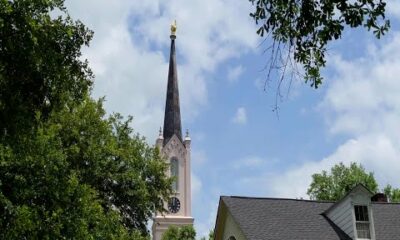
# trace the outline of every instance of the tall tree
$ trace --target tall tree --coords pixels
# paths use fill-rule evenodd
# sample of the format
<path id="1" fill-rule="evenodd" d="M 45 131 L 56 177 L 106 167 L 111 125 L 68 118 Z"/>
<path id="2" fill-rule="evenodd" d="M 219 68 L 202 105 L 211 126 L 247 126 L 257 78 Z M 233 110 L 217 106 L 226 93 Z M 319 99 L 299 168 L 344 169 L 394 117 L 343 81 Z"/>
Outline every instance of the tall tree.
<path id="1" fill-rule="evenodd" d="M 29 236 L 38 239 L 71 238 L 104 238 L 112 236 L 119 239 L 130 238 L 138 231 L 147 236 L 146 224 L 154 211 L 163 211 L 162 200 L 166 200 L 170 193 L 171 180 L 164 175 L 168 165 L 160 158 L 157 150 L 149 147 L 139 135 L 133 135 L 128 121 L 121 121 L 120 116 L 116 115 L 103 119 L 105 113 L 100 102 L 95 102 L 88 98 L 77 106 L 67 107 L 61 111 L 51 113 L 47 121 L 39 124 L 36 131 L 24 136 L 17 145 L 2 143 L 0 147 L 0 215 L 1 239 L 10 239 L 22 238 Z"/>
<path id="2" fill-rule="evenodd" d="M 39 125 L 37 131 L 19 141 L 20 145 L 0 144 L 0 215 L 1 239 L 45 239 L 74 238 L 88 239 L 93 238 L 113 238 L 130 239 L 129 232 L 121 223 L 121 218 L 116 211 L 105 211 L 102 206 L 102 201 L 98 197 L 95 188 L 82 182 L 79 171 L 68 159 L 67 154 L 62 146 L 62 141 L 59 136 L 61 125 L 45 123 Z"/>
<path id="3" fill-rule="evenodd" d="M 122 116 L 117 113 L 105 119 L 105 112 L 102 106 L 102 100 L 95 102 L 88 97 L 83 102 L 71 108 L 66 108 L 52 115 L 49 124 L 61 126 L 57 133 L 68 161 L 73 169 L 79 172 L 82 181 L 96 189 L 104 207 L 108 210 L 116 208 L 122 217 L 124 225 L 133 229 L 139 229 L 145 234 L 147 221 L 156 210 L 164 212 L 162 200 L 166 201 L 171 193 L 171 180 L 164 175 L 168 168 L 166 163 L 160 156 L 157 149 L 149 147 L 141 136 L 134 133 L 130 126 L 131 120 L 123 121 Z"/>
<path id="4" fill-rule="evenodd" d="M 300 64 L 304 69 L 304 76 L 305 82 L 309 82 L 313 88 L 318 88 L 322 82 L 323 79 L 320 73 L 321 68 L 325 66 L 326 62 L 325 56 L 329 42 L 340 38 L 345 27 L 355 28 L 363 26 L 368 30 L 372 30 L 374 34 L 378 39 L 387 32 L 390 26 L 389 20 L 385 20 L 386 1 L 382 0 L 289 0 L 285 1 L 277 0 L 248 0 L 254 5 L 254 10 L 250 15 L 260 27 L 256 32 L 262 37 L 266 35 L 270 36 L 273 42 L 270 48 L 271 52 L 269 72 L 268 77 L 270 76 L 271 70 L 278 69 L 280 73 L 279 86 L 286 76 L 288 69 L 292 70 L 290 77 L 294 74 L 299 74 L 296 67 L 296 63 Z"/>
<path id="5" fill-rule="evenodd" d="M 171 192 L 171 179 L 165 176 L 168 165 L 160 158 L 158 150 L 148 146 L 142 137 L 134 133 L 130 126 L 131 118 L 126 121 L 117 113 L 107 118 L 101 100 L 95 101 L 90 98 L 90 92 L 93 76 L 86 61 L 80 60 L 81 47 L 88 44 L 93 34 L 81 22 L 70 19 L 63 0 L 20 0 L 16 1 L 0 0 L 0 217 L 0 239 L 7 239 L 138 239 L 147 238 L 146 224 L 154 211 L 164 212 L 162 201 L 167 199 Z M 56 17 L 50 15 L 57 10 L 61 11 L 62 16 Z"/>
<path id="6" fill-rule="evenodd" d="M 340 199 L 355 186 L 360 183 L 367 187 L 370 191 L 374 192 L 378 192 L 378 185 L 376 181 L 372 172 L 367 173 L 363 167 L 359 164 L 355 163 L 351 163 L 349 167 L 345 166 L 343 163 L 339 163 L 331 168 L 330 173 L 327 173 L 325 170 L 321 173 L 317 173 L 312 175 L 312 182 L 307 192 L 311 199 L 322 200 L 338 200 Z"/>
<path id="7" fill-rule="evenodd" d="M 342 162 L 332 167 L 329 173 L 325 170 L 320 173 L 316 173 L 312 175 L 312 182 L 307 192 L 311 199 L 318 200 L 330 200 L 335 201 L 339 200 L 347 193 L 358 184 L 362 184 L 368 188 L 371 192 L 377 193 L 379 189 L 376 181 L 372 172 L 366 172 L 365 168 L 361 164 L 353 163 L 346 167 Z M 400 202 L 400 189 L 393 188 L 388 184 L 383 190 L 391 202 Z"/>

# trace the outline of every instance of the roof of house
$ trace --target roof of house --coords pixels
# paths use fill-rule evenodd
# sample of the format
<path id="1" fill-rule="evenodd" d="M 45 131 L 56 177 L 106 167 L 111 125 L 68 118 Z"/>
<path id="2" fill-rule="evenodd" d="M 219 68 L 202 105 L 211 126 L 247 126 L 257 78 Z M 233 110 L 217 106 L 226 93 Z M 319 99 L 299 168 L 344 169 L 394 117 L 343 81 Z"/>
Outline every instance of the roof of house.
<path id="1" fill-rule="evenodd" d="M 375 232 L 377 240 L 392 240 L 400 238 L 400 204 L 388 203 L 374 203 L 373 201 L 372 206 Z"/>
<path id="2" fill-rule="evenodd" d="M 273 198 L 261 198 L 226 196 L 222 196 L 221 199 L 227 207 L 235 220 L 248 240 L 271 240 L 286 239 L 309 240 L 350 240 L 351 238 L 326 217 L 323 213 L 334 204 L 334 202 Z M 383 240 L 390 240 L 397 239 L 400 235 L 400 204 L 376 203 L 372 204 L 376 236 L 376 239 Z"/>

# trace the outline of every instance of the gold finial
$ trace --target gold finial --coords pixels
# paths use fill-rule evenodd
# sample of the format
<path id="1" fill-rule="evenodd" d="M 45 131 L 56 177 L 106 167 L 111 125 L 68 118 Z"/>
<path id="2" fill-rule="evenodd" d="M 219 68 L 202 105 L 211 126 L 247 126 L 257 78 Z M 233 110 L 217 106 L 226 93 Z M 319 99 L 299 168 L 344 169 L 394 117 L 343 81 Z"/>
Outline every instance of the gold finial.
<path id="1" fill-rule="evenodd" d="M 177 25 L 176 24 L 176 20 L 174 20 L 174 21 L 171 25 L 171 35 L 174 36 L 176 35 Z"/>

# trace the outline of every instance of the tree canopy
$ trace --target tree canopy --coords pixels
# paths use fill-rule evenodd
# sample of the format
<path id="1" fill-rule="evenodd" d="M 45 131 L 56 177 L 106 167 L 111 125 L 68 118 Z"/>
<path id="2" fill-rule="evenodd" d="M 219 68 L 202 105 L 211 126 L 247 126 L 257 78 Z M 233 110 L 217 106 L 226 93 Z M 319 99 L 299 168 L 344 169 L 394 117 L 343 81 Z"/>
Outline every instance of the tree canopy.
<path id="1" fill-rule="evenodd" d="M 79 21 L 73 21 L 69 16 L 61 0 L 38 1 L 34 0 L 20 0 L 16 1 L 0 0 L 0 137 L 14 136 L 17 132 L 30 129 L 36 122 L 36 113 L 40 112 L 40 118 L 46 118 L 52 110 L 63 107 L 66 101 L 80 102 L 84 99 L 92 84 L 93 76 L 87 62 L 80 60 L 82 46 L 88 45 L 93 33 Z M 54 18 L 50 16 L 50 12 L 56 9 L 60 10 L 65 15 Z"/>
<path id="2" fill-rule="evenodd" d="M 214 240 L 214 231 L 215 230 L 211 229 L 208 235 L 208 240 Z M 202 237 L 201 240 L 206 240 L 206 237 Z"/>
<path id="3" fill-rule="evenodd" d="M 27 0 L 12 1 L 0 0 L 0 217 L 0 239 L 144 239 L 148 238 L 147 222 L 155 211 L 164 212 L 162 201 L 168 199 L 171 192 L 171 179 L 164 175 L 169 166 L 160 158 L 158 150 L 151 147 L 130 127 L 131 117 L 126 120 L 119 114 L 107 116 L 102 104 L 103 100 L 93 100 L 90 95 L 93 76 L 87 62 L 81 60 L 81 47 L 89 44 L 93 33 L 81 23 L 70 18 L 62 0 L 49 0 L 45 1 Z M 61 10 L 62 16 L 55 17 L 51 15 L 54 10 Z"/>
<path id="4" fill-rule="evenodd" d="M 195 240 L 196 234 L 196 233 L 195 229 L 191 225 L 179 227 L 172 225 L 164 232 L 162 236 L 162 240 Z"/>
<path id="5" fill-rule="evenodd" d="M 336 201 L 341 199 L 347 193 L 358 184 L 362 184 L 370 190 L 371 192 L 376 193 L 380 190 L 372 172 L 366 172 L 365 168 L 361 164 L 353 163 L 346 167 L 342 162 L 332 167 L 329 173 L 325 170 L 320 173 L 316 173 L 312 175 L 312 182 L 309 187 L 307 193 L 312 200 L 327 200 Z M 400 202 L 400 189 L 394 189 L 388 184 L 384 189 L 385 194 L 386 194 L 391 202 Z"/>
<path id="6" fill-rule="evenodd" d="M 395 202 L 400 202 L 400 189 L 398 188 L 393 188 L 389 183 L 383 190 L 383 191 L 387 197 L 388 197 L 390 201 Z"/>
<path id="7" fill-rule="evenodd" d="M 390 26 L 390 21 L 385 19 L 386 2 L 382 0 L 292 0 L 285 1 L 277 0 L 248 0 L 254 5 L 254 10 L 250 15 L 260 26 L 256 33 L 262 37 L 266 35 L 270 36 L 273 42 L 270 48 L 271 51 L 269 73 L 275 69 L 279 70 L 281 75 L 280 82 L 284 79 L 289 68 L 292 68 L 292 74 L 299 74 L 296 67 L 296 63 L 300 64 L 304 69 L 304 76 L 305 82 L 309 82 L 313 88 L 318 88 L 322 82 L 323 78 L 320 73 L 321 68 L 325 67 L 326 61 L 325 57 L 329 41 L 340 39 L 345 27 L 355 28 L 360 27 L 364 27 L 368 30 L 372 30 L 374 34 L 378 39 L 388 31 Z"/>

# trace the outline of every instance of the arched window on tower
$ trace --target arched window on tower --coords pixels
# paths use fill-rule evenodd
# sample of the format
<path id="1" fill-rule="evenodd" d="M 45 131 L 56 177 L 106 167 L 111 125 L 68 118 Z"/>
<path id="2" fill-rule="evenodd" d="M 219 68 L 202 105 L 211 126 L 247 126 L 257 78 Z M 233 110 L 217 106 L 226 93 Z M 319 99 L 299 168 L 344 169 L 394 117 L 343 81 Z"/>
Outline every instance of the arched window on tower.
<path id="1" fill-rule="evenodd" d="M 179 163 L 177 159 L 176 158 L 172 158 L 171 160 L 170 167 L 171 173 L 171 177 L 173 177 L 175 178 L 172 184 L 172 187 L 173 191 L 177 192 L 178 191 L 179 173 Z"/>
<path id="2" fill-rule="evenodd" d="M 235 240 L 237 239 L 233 236 L 231 236 L 227 239 L 230 240 Z"/>

